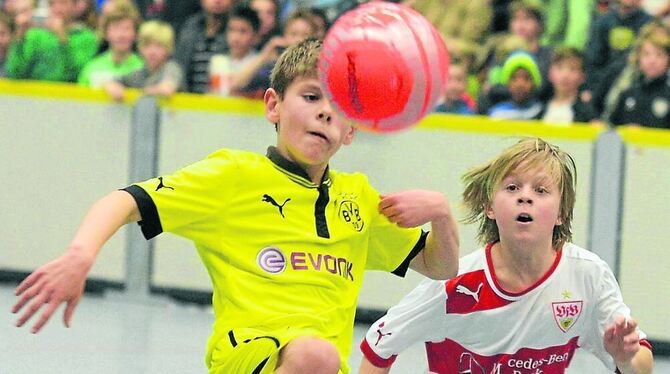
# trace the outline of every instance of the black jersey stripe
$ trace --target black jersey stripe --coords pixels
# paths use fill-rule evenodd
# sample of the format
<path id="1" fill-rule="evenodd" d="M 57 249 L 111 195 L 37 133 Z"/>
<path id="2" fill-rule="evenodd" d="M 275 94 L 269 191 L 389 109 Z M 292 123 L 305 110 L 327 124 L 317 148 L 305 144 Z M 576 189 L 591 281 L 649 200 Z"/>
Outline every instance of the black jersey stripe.
<path id="1" fill-rule="evenodd" d="M 131 185 L 121 190 L 128 192 L 134 199 L 138 207 L 142 219 L 138 223 L 144 236 L 147 240 L 156 236 L 163 232 L 162 227 L 156 206 L 150 195 L 142 188 L 136 185 Z"/>
<path id="2" fill-rule="evenodd" d="M 421 235 L 417 242 L 413 248 L 405 259 L 392 273 L 400 277 L 404 277 L 409 267 L 411 261 L 424 249 L 427 236 L 428 232 L 422 230 Z"/>

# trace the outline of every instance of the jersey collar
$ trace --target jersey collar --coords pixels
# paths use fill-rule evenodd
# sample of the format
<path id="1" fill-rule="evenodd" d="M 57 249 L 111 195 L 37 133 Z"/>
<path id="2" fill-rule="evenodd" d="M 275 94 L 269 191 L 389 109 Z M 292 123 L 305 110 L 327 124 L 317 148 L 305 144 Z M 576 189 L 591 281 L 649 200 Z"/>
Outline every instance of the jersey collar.
<path id="1" fill-rule="evenodd" d="M 301 166 L 294 162 L 288 159 L 281 155 L 277 148 L 273 146 L 268 147 L 266 156 L 277 166 L 282 169 L 282 170 L 303 178 L 308 181 L 313 185 L 309 176 L 305 170 Z M 320 184 L 329 186 L 331 185 L 331 181 L 329 169 L 329 166 L 327 166 L 322 177 Z"/>

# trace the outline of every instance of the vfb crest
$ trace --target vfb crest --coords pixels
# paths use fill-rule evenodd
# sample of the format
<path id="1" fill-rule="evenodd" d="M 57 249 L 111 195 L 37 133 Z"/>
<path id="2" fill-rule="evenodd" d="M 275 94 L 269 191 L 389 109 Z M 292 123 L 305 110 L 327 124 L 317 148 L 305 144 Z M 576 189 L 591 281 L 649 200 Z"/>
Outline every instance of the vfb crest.
<path id="1" fill-rule="evenodd" d="M 558 325 L 558 326 L 563 332 L 567 332 L 576 322 L 581 314 L 583 302 L 581 301 L 567 301 L 565 302 L 556 302 L 552 303 L 553 314 L 554 318 Z"/>
<path id="2" fill-rule="evenodd" d="M 364 226 L 364 222 L 360 214 L 359 205 L 354 201 L 345 199 L 340 202 L 338 215 L 342 221 L 350 225 L 355 231 L 360 232 Z"/>

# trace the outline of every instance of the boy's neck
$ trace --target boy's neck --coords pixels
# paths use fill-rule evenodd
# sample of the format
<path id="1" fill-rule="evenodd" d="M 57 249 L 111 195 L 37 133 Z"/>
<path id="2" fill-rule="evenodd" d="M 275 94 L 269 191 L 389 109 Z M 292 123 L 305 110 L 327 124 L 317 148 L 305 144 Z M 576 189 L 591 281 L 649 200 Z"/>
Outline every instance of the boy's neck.
<path id="1" fill-rule="evenodd" d="M 112 58 L 113 62 L 117 65 L 122 63 L 130 56 L 132 52 L 130 51 L 118 51 L 112 50 Z"/>
<path id="2" fill-rule="evenodd" d="M 577 92 L 566 92 L 568 91 L 562 92 L 557 90 L 554 95 L 551 101 L 555 103 L 563 104 L 567 103 L 571 103 L 574 102 L 577 96 Z"/>
<path id="3" fill-rule="evenodd" d="M 496 277 L 498 282 L 506 291 L 515 293 L 524 291 L 534 285 L 546 275 L 553 265 L 556 259 L 557 251 L 552 248 L 551 242 L 538 244 L 520 245 L 515 246 L 510 243 L 505 244 L 501 241 L 494 245 L 491 251 L 491 256 Z"/>

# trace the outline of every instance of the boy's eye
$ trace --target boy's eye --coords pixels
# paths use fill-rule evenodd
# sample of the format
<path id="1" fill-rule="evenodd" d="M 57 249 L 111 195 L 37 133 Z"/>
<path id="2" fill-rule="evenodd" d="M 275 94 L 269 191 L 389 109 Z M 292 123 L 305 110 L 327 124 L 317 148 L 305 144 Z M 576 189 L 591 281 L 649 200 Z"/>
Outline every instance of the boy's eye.
<path id="1" fill-rule="evenodd" d="M 506 190 L 511 191 L 517 191 L 518 189 L 519 188 L 515 185 L 511 184 L 505 187 Z"/>
<path id="2" fill-rule="evenodd" d="M 316 94 L 304 94 L 303 97 L 306 101 L 311 102 L 318 101 L 320 98 L 320 96 Z"/>
<path id="3" fill-rule="evenodd" d="M 536 191 L 541 194 L 548 193 L 548 190 L 546 188 L 542 187 L 538 187 L 537 186 Z"/>

